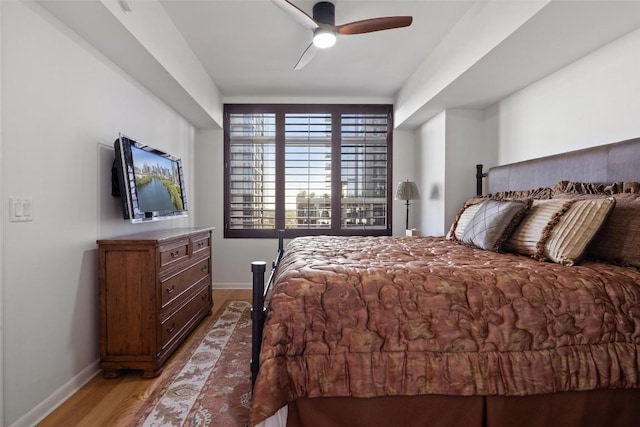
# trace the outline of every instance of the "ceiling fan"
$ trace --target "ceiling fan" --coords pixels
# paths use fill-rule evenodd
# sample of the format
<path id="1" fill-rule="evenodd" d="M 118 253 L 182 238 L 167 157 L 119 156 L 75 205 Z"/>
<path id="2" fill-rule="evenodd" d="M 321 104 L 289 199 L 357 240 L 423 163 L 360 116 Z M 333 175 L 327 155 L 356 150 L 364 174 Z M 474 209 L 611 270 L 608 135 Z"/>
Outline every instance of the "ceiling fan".
<path id="1" fill-rule="evenodd" d="M 313 17 L 311 17 L 288 0 L 271 0 L 299 23 L 313 31 L 313 41 L 303 53 L 293 69 L 297 70 L 301 69 L 311 61 L 318 49 L 331 47 L 335 44 L 337 35 L 352 35 L 405 27 L 411 25 L 413 18 L 409 16 L 399 16 L 383 17 L 367 19 L 336 26 L 335 21 L 335 7 L 333 3 L 324 1 L 316 3 L 313 8 Z"/>

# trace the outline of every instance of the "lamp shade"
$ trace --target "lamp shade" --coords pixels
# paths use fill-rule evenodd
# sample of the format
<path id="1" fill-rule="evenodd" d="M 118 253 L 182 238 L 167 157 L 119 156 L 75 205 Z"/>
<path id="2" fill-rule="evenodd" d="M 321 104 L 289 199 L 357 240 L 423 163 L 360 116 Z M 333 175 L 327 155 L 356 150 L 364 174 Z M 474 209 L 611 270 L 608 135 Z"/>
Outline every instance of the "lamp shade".
<path id="1" fill-rule="evenodd" d="M 396 190 L 395 199 L 400 200 L 415 200 L 419 199 L 419 192 L 417 186 L 414 182 L 408 180 L 399 183 Z"/>

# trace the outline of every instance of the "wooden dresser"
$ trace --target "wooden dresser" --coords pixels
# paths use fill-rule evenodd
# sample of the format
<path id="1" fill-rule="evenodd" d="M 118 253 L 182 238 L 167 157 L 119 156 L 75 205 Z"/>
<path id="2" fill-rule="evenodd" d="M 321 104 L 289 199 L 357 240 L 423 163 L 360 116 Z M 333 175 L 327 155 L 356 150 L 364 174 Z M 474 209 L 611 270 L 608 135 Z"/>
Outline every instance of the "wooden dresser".
<path id="1" fill-rule="evenodd" d="M 100 288 L 101 366 L 104 378 L 116 378 L 122 369 L 141 369 L 146 379 L 159 375 L 167 359 L 205 316 L 210 314 L 213 305 L 211 289 L 211 262 L 212 228 L 181 228 L 152 232 L 120 238 L 98 240 L 99 252 L 99 282 Z"/>

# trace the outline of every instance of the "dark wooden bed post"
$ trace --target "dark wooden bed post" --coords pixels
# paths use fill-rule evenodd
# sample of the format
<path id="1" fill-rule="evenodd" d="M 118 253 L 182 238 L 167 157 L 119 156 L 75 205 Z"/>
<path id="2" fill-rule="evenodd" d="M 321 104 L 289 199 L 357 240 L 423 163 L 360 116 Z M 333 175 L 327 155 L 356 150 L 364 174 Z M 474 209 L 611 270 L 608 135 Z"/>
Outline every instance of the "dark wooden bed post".
<path id="1" fill-rule="evenodd" d="M 251 369 L 252 389 L 254 385 L 259 368 L 260 347 L 262 339 L 262 327 L 264 324 L 266 316 L 266 309 L 264 306 L 264 276 L 266 269 L 266 262 L 262 261 L 256 261 L 251 263 L 251 269 L 253 276 L 253 301 L 251 310 L 252 326 L 252 352 L 250 365 Z"/>
<path id="2" fill-rule="evenodd" d="M 483 194 L 483 178 L 487 177 L 488 175 L 487 173 L 483 173 L 483 165 L 481 164 L 477 164 L 476 167 L 476 195 L 478 196 L 482 196 Z"/>

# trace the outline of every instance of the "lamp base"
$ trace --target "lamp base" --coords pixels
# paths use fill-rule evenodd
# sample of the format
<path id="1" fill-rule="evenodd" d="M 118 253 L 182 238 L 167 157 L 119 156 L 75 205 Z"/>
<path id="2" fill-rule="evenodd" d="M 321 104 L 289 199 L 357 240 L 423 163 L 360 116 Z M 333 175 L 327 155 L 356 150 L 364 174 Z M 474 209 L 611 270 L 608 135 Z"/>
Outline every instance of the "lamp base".
<path id="1" fill-rule="evenodd" d="M 409 204 L 410 206 L 409 200 L 406 200 L 406 229 L 409 229 Z"/>

